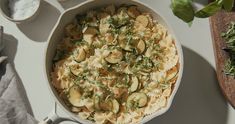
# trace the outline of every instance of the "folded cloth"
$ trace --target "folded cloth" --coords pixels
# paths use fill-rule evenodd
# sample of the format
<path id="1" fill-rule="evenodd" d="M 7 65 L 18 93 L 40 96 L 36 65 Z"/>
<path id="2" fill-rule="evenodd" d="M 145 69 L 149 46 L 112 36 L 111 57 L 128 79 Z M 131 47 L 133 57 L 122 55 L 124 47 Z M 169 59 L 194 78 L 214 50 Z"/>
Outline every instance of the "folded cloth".
<path id="1" fill-rule="evenodd" d="M 25 91 L 22 83 L 17 74 L 15 70 L 12 66 L 7 60 L 7 57 L 2 56 L 2 58 L 0 54 L 0 124 L 37 124 L 38 122 L 34 119 L 32 115 L 32 111 Z"/>

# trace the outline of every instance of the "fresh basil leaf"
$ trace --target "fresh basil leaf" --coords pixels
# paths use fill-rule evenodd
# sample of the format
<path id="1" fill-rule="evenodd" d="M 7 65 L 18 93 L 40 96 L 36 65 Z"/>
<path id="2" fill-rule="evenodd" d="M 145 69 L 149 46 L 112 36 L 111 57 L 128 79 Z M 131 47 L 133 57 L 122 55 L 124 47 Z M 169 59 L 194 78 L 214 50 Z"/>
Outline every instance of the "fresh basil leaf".
<path id="1" fill-rule="evenodd" d="M 172 0 L 171 4 L 171 8 L 174 14 L 174 15 L 183 20 L 183 21 L 188 23 L 193 21 L 194 17 L 194 10 L 192 5 L 192 1 L 190 0 Z"/>
<path id="2" fill-rule="evenodd" d="M 226 11 L 231 11 L 234 5 L 234 0 L 223 0 L 223 6 Z"/>
<path id="3" fill-rule="evenodd" d="M 217 0 L 215 1 L 210 3 L 200 10 L 195 13 L 195 16 L 199 18 L 205 18 L 209 17 L 213 15 L 220 10 L 221 10 L 223 2 L 223 0 Z"/>

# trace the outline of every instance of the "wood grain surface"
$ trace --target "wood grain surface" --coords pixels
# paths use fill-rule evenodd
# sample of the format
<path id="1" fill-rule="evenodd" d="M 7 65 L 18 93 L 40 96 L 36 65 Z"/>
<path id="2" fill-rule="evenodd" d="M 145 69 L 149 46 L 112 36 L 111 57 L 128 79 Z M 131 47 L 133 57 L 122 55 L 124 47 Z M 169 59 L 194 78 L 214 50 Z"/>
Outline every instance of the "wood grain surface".
<path id="1" fill-rule="evenodd" d="M 223 93 L 231 105 L 235 108 L 235 77 L 231 76 L 225 75 L 223 71 L 224 71 L 224 67 L 225 63 L 229 56 L 228 55 L 225 51 L 221 50 L 226 46 L 225 42 L 221 36 L 221 33 L 226 31 L 228 25 L 231 21 L 235 21 L 235 12 L 229 12 L 221 11 L 209 18 L 210 22 L 211 32 L 214 50 L 214 51 L 216 66 L 217 77 L 219 81 L 219 84 L 221 88 Z"/>

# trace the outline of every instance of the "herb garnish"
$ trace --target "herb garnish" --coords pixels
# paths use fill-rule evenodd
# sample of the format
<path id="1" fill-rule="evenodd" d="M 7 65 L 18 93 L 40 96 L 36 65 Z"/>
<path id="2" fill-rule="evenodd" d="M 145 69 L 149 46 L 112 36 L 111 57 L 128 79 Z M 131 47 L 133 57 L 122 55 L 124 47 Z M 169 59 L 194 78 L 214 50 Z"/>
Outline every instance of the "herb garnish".
<path id="1" fill-rule="evenodd" d="M 226 44 L 226 48 L 224 48 L 225 51 L 229 53 L 229 57 L 230 57 L 225 64 L 224 71 L 224 72 L 226 75 L 235 76 L 235 22 L 231 22 L 229 26 L 228 27 L 227 31 L 221 34 L 221 35 L 224 39 Z"/>

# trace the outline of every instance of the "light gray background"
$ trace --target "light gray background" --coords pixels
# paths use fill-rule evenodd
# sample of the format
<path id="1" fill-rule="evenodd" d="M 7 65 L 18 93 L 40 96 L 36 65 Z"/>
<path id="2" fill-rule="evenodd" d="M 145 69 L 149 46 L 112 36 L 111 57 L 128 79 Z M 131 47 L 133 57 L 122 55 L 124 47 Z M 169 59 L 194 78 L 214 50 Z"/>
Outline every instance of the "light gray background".
<path id="1" fill-rule="evenodd" d="M 168 112 L 161 116 L 149 122 L 149 124 L 217 124 L 235 124 L 235 110 L 229 105 L 225 101 L 221 94 L 215 74 L 215 63 L 208 19 L 197 19 L 196 18 L 191 28 L 186 24 L 174 16 L 169 8 L 170 0 L 141 0 L 158 12 L 164 16 L 172 27 L 181 43 L 182 42 L 185 59 L 185 67 L 182 82 L 175 98 L 172 106 Z M 25 24 L 17 25 L 9 21 L 0 14 L 0 25 L 3 25 L 7 34 L 9 34 L 4 36 L 7 40 L 5 54 L 7 54 L 14 63 L 16 69 L 24 85 L 35 116 L 39 120 L 41 120 L 49 114 L 53 107 L 54 101 L 47 86 L 43 70 L 44 66 L 43 64 L 46 40 L 52 28 L 59 16 L 64 10 L 77 4 L 85 0 L 67 0 L 71 2 L 60 4 L 54 0 L 46 0 L 49 2 L 43 2 L 40 14 L 33 22 Z M 59 107 L 58 111 L 61 116 L 67 116 Z M 205 3 L 205 0 L 196 0 L 200 3 Z M 63 123 L 64 124 L 71 124 L 71 122 Z"/>

